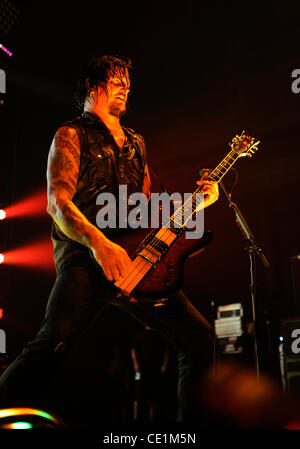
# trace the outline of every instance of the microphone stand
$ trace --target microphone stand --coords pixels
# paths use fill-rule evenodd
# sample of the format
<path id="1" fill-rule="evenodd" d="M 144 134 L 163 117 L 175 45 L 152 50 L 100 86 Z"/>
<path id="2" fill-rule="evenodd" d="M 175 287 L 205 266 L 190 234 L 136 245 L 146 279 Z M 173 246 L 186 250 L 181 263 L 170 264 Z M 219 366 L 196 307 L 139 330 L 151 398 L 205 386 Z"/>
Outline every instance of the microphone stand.
<path id="1" fill-rule="evenodd" d="M 248 242 L 248 247 L 246 248 L 248 251 L 250 262 L 250 290 L 252 305 L 253 327 L 254 346 L 256 363 L 256 367 L 257 377 L 259 377 L 259 365 L 257 344 L 256 327 L 256 259 L 256 255 L 259 257 L 266 268 L 270 267 L 269 263 L 258 244 L 244 217 L 238 207 L 235 203 L 231 201 L 231 194 L 228 193 L 222 181 L 219 182 L 228 200 L 229 206 L 233 211 L 235 215 L 235 219 L 241 232 L 243 236 Z"/>

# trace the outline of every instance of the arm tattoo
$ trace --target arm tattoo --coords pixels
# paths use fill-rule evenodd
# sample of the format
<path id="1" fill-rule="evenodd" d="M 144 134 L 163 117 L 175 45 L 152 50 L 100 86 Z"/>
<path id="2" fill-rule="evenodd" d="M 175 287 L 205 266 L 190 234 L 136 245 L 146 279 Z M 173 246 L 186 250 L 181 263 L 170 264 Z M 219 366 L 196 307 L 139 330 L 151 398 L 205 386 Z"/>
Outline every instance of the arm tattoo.
<path id="1" fill-rule="evenodd" d="M 80 166 L 80 142 L 76 130 L 66 126 L 60 128 L 57 132 L 52 143 L 49 155 L 47 172 L 48 184 L 48 211 L 64 234 L 70 238 L 86 246 L 91 245 L 91 238 L 95 235 L 95 231 L 99 232 L 86 218 L 72 201 L 76 190 Z"/>
<path id="2" fill-rule="evenodd" d="M 49 192 L 53 192 L 64 188 L 68 193 L 71 199 L 75 193 L 80 163 L 80 142 L 76 130 L 66 126 L 59 128 L 55 136 L 49 153 L 48 170 L 48 182 Z"/>
<path id="3" fill-rule="evenodd" d="M 73 233 L 76 235 L 84 236 L 86 227 L 84 222 L 81 217 L 76 210 L 76 205 L 75 207 L 73 203 L 67 203 L 63 206 L 62 211 L 63 214 L 67 219 L 70 230 L 71 228 Z"/>

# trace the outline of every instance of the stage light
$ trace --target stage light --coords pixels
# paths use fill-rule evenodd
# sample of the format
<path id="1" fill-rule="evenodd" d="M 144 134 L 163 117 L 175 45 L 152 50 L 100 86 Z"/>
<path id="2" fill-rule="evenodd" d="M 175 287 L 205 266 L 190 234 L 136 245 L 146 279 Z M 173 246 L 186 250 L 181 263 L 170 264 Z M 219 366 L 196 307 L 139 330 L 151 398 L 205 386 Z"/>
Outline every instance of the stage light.
<path id="1" fill-rule="evenodd" d="M 9 409 L 4 409 L 0 410 L 0 418 L 8 417 L 10 416 L 31 415 L 39 416 L 50 420 L 54 422 L 57 422 L 57 420 L 54 416 L 49 413 L 42 410 L 29 408 L 13 408 Z"/>
<path id="2" fill-rule="evenodd" d="M 48 237 L 43 239 L 29 244 L 25 246 L 7 251 L 3 255 L 6 265 L 12 265 L 25 267 L 45 271 L 50 271 L 54 270 L 53 253 L 53 246 L 50 238 Z"/>
<path id="3" fill-rule="evenodd" d="M 7 219 L 16 218 L 20 217 L 47 216 L 46 207 L 47 209 L 47 195 L 46 190 L 42 189 L 44 190 L 39 191 L 24 199 L 12 205 L 5 208 L 6 217 Z"/>
<path id="4" fill-rule="evenodd" d="M 0 49 L 9 56 L 13 56 L 13 53 L 8 50 L 4 45 L 0 43 Z"/>
<path id="5" fill-rule="evenodd" d="M 2 209 L 0 209 L 0 220 L 4 220 L 6 217 L 6 211 Z"/>
<path id="6" fill-rule="evenodd" d="M 14 423 L 4 424 L 2 427 L 2 429 L 20 429 L 24 430 L 27 429 L 31 429 L 34 427 L 31 423 L 27 422 L 16 422 Z"/>
<path id="7" fill-rule="evenodd" d="M 3 308 L 0 308 L 0 320 L 3 319 Z"/>
<path id="8" fill-rule="evenodd" d="M 0 429 L 29 429 L 36 428 L 34 429 L 45 428 L 65 428 L 67 427 L 64 421 L 60 418 L 44 410 L 31 408 L 12 408 L 10 409 L 0 409 Z"/>
<path id="9" fill-rule="evenodd" d="M 4 261 L 5 259 L 3 254 L 1 252 L 0 255 L 0 264 L 4 263 Z"/>

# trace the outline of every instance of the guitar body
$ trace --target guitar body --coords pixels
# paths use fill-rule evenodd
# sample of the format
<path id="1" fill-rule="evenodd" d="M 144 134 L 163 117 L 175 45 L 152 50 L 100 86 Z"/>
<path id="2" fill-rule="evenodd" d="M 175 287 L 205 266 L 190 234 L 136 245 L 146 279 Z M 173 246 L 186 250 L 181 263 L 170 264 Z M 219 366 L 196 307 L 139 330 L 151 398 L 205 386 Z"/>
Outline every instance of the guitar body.
<path id="1" fill-rule="evenodd" d="M 203 251 L 207 245 L 211 242 L 213 235 L 211 231 L 206 231 L 201 239 L 187 239 L 185 232 L 178 236 L 168 250 L 146 275 L 134 289 L 130 295 L 136 299 L 145 298 L 150 298 L 157 299 L 167 297 L 177 292 L 181 287 L 183 282 L 184 262 L 187 257 L 191 257 Z M 141 245 L 138 246 L 138 242 L 142 242 L 149 233 L 149 229 L 141 229 L 134 231 L 129 231 L 122 233 L 118 233 L 107 237 L 115 243 L 123 247 L 128 253 L 133 260 Z"/>
<path id="2" fill-rule="evenodd" d="M 205 232 L 201 239 L 187 239 L 184 231 L 184 233 L 177 238 L 166 253 L 162 257 L 133 291 L 133 297 L 137 296 L 138 297 L 162 298 L 167 297 L 177 292 L 181 287 L 183 282 L 184 262 L 187 257 L 198 254 L 204 250 L 207 245 L 211 242 L 213 235 L 211 232 Z"/>

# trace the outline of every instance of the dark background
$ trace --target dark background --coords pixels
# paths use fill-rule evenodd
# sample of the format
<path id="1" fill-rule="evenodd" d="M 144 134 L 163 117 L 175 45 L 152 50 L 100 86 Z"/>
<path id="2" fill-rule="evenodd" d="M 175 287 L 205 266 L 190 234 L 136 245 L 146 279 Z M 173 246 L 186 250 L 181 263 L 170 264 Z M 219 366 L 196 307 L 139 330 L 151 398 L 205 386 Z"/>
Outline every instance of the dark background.
<path id="1" fill-rule="evenodd" d="M 277 376 L 279 321 L 299 313 L 299 298 L 295 298 L 292 287 L 291 257 L 300 253 L 299 232 L 300 223 L 298 191 L 300 158 L 299 147 L 299 114 L 300 96 L 291 91 L 292 71 L 300 67 L 299 38 L 299 7 L 296 2 L 200 2 L 187 0 L 179 3 L 166 1 L 136 2 L 14 2 L 21 13 L 15 25 L 0 41 L 15 54 L 10 58 L 1 55 L 2 67 L 6 67 L 8 84 L 5 105 L 1 107 L 1 140 L 0 203 L 5 206 L 15 203 L 46 187 L 45 172 L 49 147 L 56 129 L 66 120 L 78 115 L 73 96 L 73 91 L 82 66 L 91 55 L 116 54 L 130 56 L 135 66 L 130 110 L 122 122 L 145 136 L 148 152 L 149 164 L 170 191 L 193 192 L 200 168 L 214 168 L 229 150 L 228 142 L 243 130 L 262 141 L 253 159 L 240 159 L 237 164 L 239 180 L 232 197 L 242 211 L 270 263 L 269 271 L 257 259 L 257 314 L 262 364 L 271 359 L 272 368 Z M 249 263 L 246 245 L 221 190 L 219 201 L 204 212 L 206 227 L 214 232 L 214 240 L 204 254 L 185 263 L 185 290 L 193 302 L 210 321 L 214 315 L 210 301 L 217 305 L 238 302 L 243 302 L 246 319 L 251 318 Z M 23 346 L 38 330 L 55 276 L 54 268 L 47 270 L 2 265 L 0 271 L 0 301 L 5 310 L 9 361 L 13 359 Z M 14 249 L 49 236 L 51 225 L 50 218 L 45 214 L 41 217 L 14 220 L 0 223 L 1 243 L 3 250 Z M 137 324 L 130 318 L 118 312 L 110 323 L 105 338 L 120 335 L 129 339 Z M 223 180 L 230 190 L 234 178 L 231 173 Z M 51 259 L 51 245 L 43 257 Z"/>

